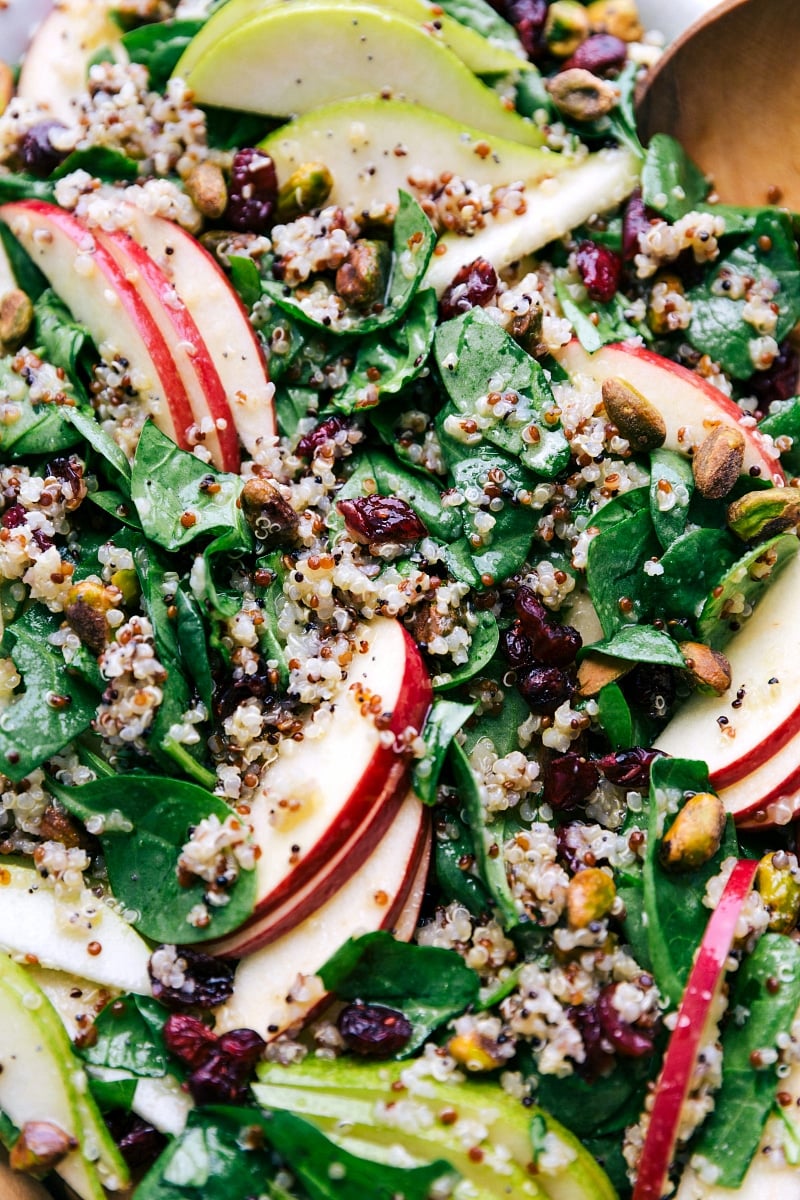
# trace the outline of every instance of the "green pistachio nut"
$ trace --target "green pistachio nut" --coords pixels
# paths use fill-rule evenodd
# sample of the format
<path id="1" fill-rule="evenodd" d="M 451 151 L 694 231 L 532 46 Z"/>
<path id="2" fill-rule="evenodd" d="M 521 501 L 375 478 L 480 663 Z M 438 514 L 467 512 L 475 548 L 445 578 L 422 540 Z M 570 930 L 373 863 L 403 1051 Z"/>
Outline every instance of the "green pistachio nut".
<path id="1" fill-rule="evenodd" d="M 775 932 L 787 934 L 796 927 L 800 918 L 800 869 L 795 855 L 782 851 L 770 851 L 760 860 L 756 878 L 756 886 L 769 910 L 770 916 L 770 929 Z"/>
<path id="2" fill-rule="evenodd" d="M 302 164 L 294 171 L 280 188 L 278 198 L 278 217 L 283 220 L 289 220 L 320 207 L 325 203 L 333 186 L 333 178 L 327 166 L 319 162 L 308 162 Z"/>
<path id="3" fill-rule="evenodd" d="M 577 122 L 590 122 L 607 115 L 616 106 L 619 96 L 618 90 L 614 84 L 595 75 L 591 72 L 582 68 L 570 68 L 560 72 L 547 81 L 547 89 L 557 109 L 565 116 Z"/>
<path id="4" fill-rule="evenodd" d="M 567 893 L 567 914 L 569 926 L 573 929 L 584 928 L 593 921 L 599 920 L 610 913 L 616 898 L 616 890 L 613 880 L 608 873 L 600 868 L 588 868 L 578 872 L 570 881 Z"/>
<path id="5" fill-rule="evenodd" d="M 773 487 L 773 488 L 748 492 L 729 505 L 727 515 L 728 524 L 732 531 L 745 541 L 767 539 L 796 526 L 800 520 L 800 488 L 788 487 Z"/>
<path id="6" fill-rule="evenodd" d="M 603 402 L 609 417 L 621 434 L 629 443 L 633 452 L 644 452 L 659 448 L 666 439 L 666 424 L 659 410 L 636 389 L 622 379 L 610 377 L 602 382 Z"/>
<path id="7" fill-rule="evenodd" d="M 384 299 L 391 261 L 391 254 L 387 242 L 359 238 L 354 244 L 347 258 L 337 271 L 335 283 L 336 291 L 348 305 L 365 312 Z"/>
<path id="8" fill-rule="evenodd" d="M 556 57 L 569 57 L 588 36 L 590 31 L 590 23 L 586 8 L 575 0 L 555 0 L 548 9 L 544 33 L 549 51 Z"/>
<path id="9" fill-rule="evenodd" d="M 726 812 L 722 802 L 714 793 L 704 792 L 693 795 L 682 807 L 664 836 L 659 851 L 659 858 L 663 867 L 671 871 L 686 871 L 696 869 L 708 862 L 717 852 L 721 844 L 726 822 Z"/>

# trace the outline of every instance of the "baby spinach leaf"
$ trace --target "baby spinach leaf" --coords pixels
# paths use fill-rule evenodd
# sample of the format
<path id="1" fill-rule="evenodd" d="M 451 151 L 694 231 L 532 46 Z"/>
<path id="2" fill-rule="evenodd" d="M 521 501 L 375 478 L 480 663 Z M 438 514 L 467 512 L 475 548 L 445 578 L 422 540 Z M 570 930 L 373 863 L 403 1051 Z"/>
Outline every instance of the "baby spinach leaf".
<path id="1" fill-rule="evenodd" d="M 652 452 L 650 458 L 651 477 L 650 482 L 650 511 L 656 536 L 665 550 L 685 531 L 690 503 L 694 489 L 694 479 L 690 461 L 686 457 L 669 450 L 659 449 Z"/>
<path id="2" fill-rule="evenodd" d="M 89 344 L 89 336 L 86 328 L 73 320 L 68 310 L 52 290 L 48 289 L 38 299 L 34 307 L 37 341 L 43 347 L 45 360 L 64 370 L 74 385 L 78 381 L 78 365 L 81 354 Z"/>
<path id="3" fill-rule="evenodd" d="M 23 172 L 5 173 L 0 176 L 0 203 L 19 200 L 34 199 L 55 203 L 55 184 L 50 180 L 37 178 Z"/>
<path id="4" fill-rule="evenodd" d="M 740 545 L 727 529 L 700 528 L 689 530 L 674 540 L 660 559 L 661 573 L 649 577 L 652 610 L 660 616 L 686 617 L 694 621 L 709 596 L 725 576 L 738 557 Z"/>
<path id="5" fill-rule="evenodd" d="M 71 424 L 80 435 L 104 461 L 107 476 L 128 498 L 131 470 L 127 457 L 121 448 L 100 425 L 92 412 L 81 408 L 65 407 L 62 411 L 62 418 Z"/>
<path id="6" fill-rule="evenodd" d="M 602 531 L 648 508 L 649 500 L 648 487 L 641 487 L 625 492 L 604 504 L 591 515 L 591 525 Z"/>
<path id="7" fill-rule="evenodd" d="M 635 337 L 642 332 L 642 328 L 631 324 L 625 316 L 627 304 L 618 292 L 608 304 L 595 301 L 586 296 L 579 301 L 573 297 L 567 284 L 556 278 L 555 290 L 565 317 L 570 321 L 581 344 L 591 354 L 607 344 Z"/>
<path id="8" fill-rule="evenodd" d="M 159 91 L 164 89 L 178 61 L 192 39 L 205 23 L 199 19 L 184 19 L 142 25 L 124 34 L 121 42 L 131 61 L 144 65 L 148 69 L 150 90 Z"/>
<path id="9" fill-rule="evenodd" d="M 254 260 L 250 257 L 230 255 L 228 260 L 231 282 L 248 310 L 252 309 L 261 297 L 262 287 L 261 276 Z"/>
<path id="10" fill-rule="evenodd" d="M 649 143 L 642 168 L 641 182 L 643 203 L 673 223 L 700 206 L 708 194 L 709 186 L 708 180 L 685 152 L 677 140 L 665 133 L 658 133 L 653 135 Z"/>
<path id="11" fill-rule="evenodd" d="M 778 1087 L 778 1080 L 774 1065 L 753 1069 L 753 1052 L 775 1049 L 778 1036 L 789 1033 L 800 1002 L 800 947 L 785 935 L 766 932 L 735 974 L 729 1008 L 730 1013 L 747 1012 L 742 1024 L 734 1017 L 723 1033 L 722 1081 L 711 1113 L 703 1125 L 692 1151 L 714 1164 L 717 1172 L 715 1182 L 721 1188 L 739 1188 L 756 1151 Z M 780 981 L 777 990 L 769 986 L 772 980 Z"/>
<path id="12" fill-rule="evenodd" d="M 697 623 L 700 638 L 716 649 L 722 649 L 741 625 L 741 614 L 745 606 L 751 609 L 756 605 L 764 590 L 775 580 L 782 569 L 798 551 L 798 539 L 792 532 L 778 536 L 750 550 L 731 566 L 727 573 L 710 594 L 703 605 Z"/>
<path id="13" fill-rule="evenodd" d="M 647 918 L 647 936 L 653 971 L 659 989 L 675 1007 L 680 1004 L 686 981 L 710 914 L 703 902 L 706 884 L 719 870 L 724 859 L 737 855 L 738 846 L 733 822 L 729 820 L 721 847 L 709 861 L 698 869 L 679 873 L 666 871 L 659 862 L 658 851 L 663 831 L 661 819 L 670 807 L 664 822 L 670 823 L 689 795 L 710 790 L 707 764 L 685 759 L 659 757 L 652 762 L 648 820 L 647 850 L 643 866 L 644 907 Z"/>
<path id="14" fill-rule="evenodd" d="M 181 584 L 175 594 L 175 605 L 177 609 L 176 629 L 179 651 L 185 673 L 194 684 L 201 699 L 210 713 L 212 705 L 214 683 L 209 659 L 206 630 L 200 608 L 191 592 L 185 585 Z"/>
<path id="15" fill-rule="evenodd" d="M 470 831 L 457 812 L 448 809 L 442 830 L 437 830 L 434 848 L 435 874 L 444 902 L 456 901 L 464 905 L 475 916 L 488 914 L 492 903 L 486 888 L 474 870 L 474 848 Z"/>
<path id="16" fill-rule="evenodd" d="M 610 638 L 585 648 L 586 652 L 590 651 L 632 662 L 648 663 L 685 668 L 685 662 L 677 644 L 669 635 L 648 625 L 624 625 Z"/>
<path id="17" fill-rule="evenodd" d="M 134 181 L 138 177 L 139 169 L 137 162 L 119 150 L 103 146 L 95 146 L 73 151 L 50 176 L 50 181 L 56 181 L 79 170 L 84 170 L 93 177 L 111 183 L 122 181 Z"/>
<path id="18" fill-rule="evenodd" d="M 480 611 L 475 614 L 477 623 L 471 632 L 471 641 L 467 661 L 444 673 L 435 675 L 432 681 L 435 691 L 440 692 L 450 690 L 471 679 L 484 669 L 493 658 L 499 642 L 499 630 L 496 618 L 490 611 Z"/>
<path id="19" fill-rule="evenodd" d="M 751 355 L 751 343 L 759 336 L 755 327 L 743 319 L 746 297 L 739 294 L 742 288 L 734 288 L 732 295 L 724 289 L 725 276 L 746 277 L 775 290 L 773 300 L 778 306 L 778 317 L 773 336 L 780 343 L 800 318 L 800 266 L 789 214 L 774 210 L 762 210 L 756 218 L 752 235 L 715 263 L 714 269 L 704 281 L 687 293 L 692 305 L 692 318 L 685 335 L 691 345 L 719 362 L 724 370 L 737 379 L 748 379 L 753 373 L 755 364 Z"/>
<path id="20" fill-rule="evenodd" d="M 503 854 L 497 852 L 505 840 L 504 818 L 502 814 L 492 821 L 484 806 L 476 775 L 464 750 L 455 739 L 450 745 L 449 756 L 456 786 L 473 838 L 473 847 L 479 874 L 501 915 L 504 927 L 508 930 L 519 924 L 520 919 L 507 878 Z"/>
<path id="21" fill-rule="evenodd" d="M 60 622 L 50 614 L 42 612 L 43 634 L 28 632 L 19 621 L 7 631 L 3 642 L 4 652 L 9 653 L 21 677 L 23 689 L 0 714 L 0 766 L 7 777 L 17 782 L 58 752 L 89 727 L 95 714 L 97 698 L 82 681 L 66 673 L 62 655 L 47 644 L 46 637 L 58 629 Z M 66 704 L 53 704 L 56 698 L 65 698 Z"/>
<path id="22" fill-rule="evenodd" d="M 479 978 L 454 951 L 399 942 L 388 932 L 378 931 L 350 940 L 328 960 L 318 973 L 327 989 L 334 992 L 343 1000 L 361 1000 L 385 1004 L 404 1013 L 415 1028 L 412 1038 L 403 1051 L 403 1058 L 423 1043 L 434 1030 L 478 1000 Z"/>
<path id="23" fill-rule="evenodd" d="M 136 450 L 131 477 L 131 496 L 147 537 L 166 550 L 175 550 L 199 538 L 226 533 L 234 536 L 228 548 L 231 552 L 250 549 L 252 536 L 239 501 L 243 485 L 239 476 L 217 471 L 191 454 L 181 450 L 150 421 L 143 428 Z M 209 480 L 220 489 L 212 493 L 207 489 Z"/>
<path id="24" fill-rule="evenodd" d="M 7 457 L 15 460 L 31 456 L 50 455 L 72 448 L 80 442 L 80 436 L 65 418 L 68 408 L 44 400 L 33 402 L 27 392 L 12 402 L 6 401 L 8 411 L 14 413 L 15 420 L 0 424 L 0 446 Z M 6 374 L 0 368 L 0 388 Z"/>
<path id="25" fill-rule="evenodd" d="M 93 1024 L 93 1039 L 82 1047 L 80 1052 L 84 1060 L 93 1066 L 126 1071 L 138 1078 L 160 1078 L 167 1074 L 168 1066 L 167 1053 L 163 1037 L 165 1015 L 163 1007 L 149 997 L 129 994 L 120 997 L 108 1004 L 96 1018 Z"/>
<path id="26" fill-rule="evenodd" d="M 774 438 L 783 436 L 792 438 L 793 444 L 790 450 L 782 452 L 781 459 L 788 472 L 796 476 L 800 469 L 800 396 L 783 401 L 775 402 L 770 405 L 770 412 L 759 424 L 760 431 Z"/>
<path id="27" fill-rule="evenodd" d="M 476 704 L 463 704 L 440 698 L 434 702 L 428 715 L 422 734 L 425 744 L 425 755 L 416 761 L 413 771 L 413 787 L 418 797 L 428 805 L 435 804 L 438 782 L 450 744 L 455 736 L 476 709 Z"/>
<path id="28" fill-rule="evenodd" d="M 17 284 L 29 297 L 34 303 L 49 286 L 47 279 L 11 232 L 8 226 L 0 220 L 0 242 L 9 262 L 12 272 Z"/>
<path id="29" fill-rule="evenodd" d="M 434 341 L 434 352 L 443 384 L 454 407 L 463 416 L 476 422 L 483 438 L 507 453 L 520 459 L 524 466 L 538 475 L 551 478 L 565 467 L 569 459 L 569 446 L 555 419 L 547 420 L 547 414 L 555 407 L 552 391 L 541 366 L 479 306 L 438 327 Z M 510 404 L 490 405 L 487 400 L 488 393 L 509 394 Z"/>
<path id="30" fill-rule="evenodd" d="M 603 687 L 597 695 L 598 719 L 611 745 L 614 750 L 630 748 L 636 744 L 631 710 L 619 685 L 613 682 Z"/>
<path id="31" fill-rule="evenodd" d="M 419 289 L 428 266 L 436 240 L 436 235 L 430 222 L 418 204 L 407 192 L 401 191 L 393 232 L 392 266 L 386 295 L 381 311 L 361 317 L 353 316 L 347 320 L 346 329 L 332 330 L 308 314 L 301 304 L 291 293 L 287 295 L 283 284 L 274 280 L 263 280 L 262 285 L 264 293 L 276 306 L 303 323 L 329 332 L 365 335 L 392 325 L 405 315 Z"/>
<path id="32" fill-rule="evenodd" d="M 198 928 L 187 919 L 194 906 L 203 903 L 207 885 L 197 877 L 186 887 L 178 880 L 177 863 L 183 845 L 189 840 L 191 830 L 212 814 L 224 822 L 232 810 L 221 800 L 194 784 L 155 776 L 129 775 L 94 781 L 78 788 L 66 788 L 52 780 L 49 785 L 59 800 L 72 813 L 84 822 L 98 815 L 105 820 L 104 830 L 100 833 L 112 892 L 120 902 L 138 915 L 133 924 L 144 936 L 158 942 L 191 944 L 220 936 L 238 927 L 251 914 L 255 900 L 255 871 L 242 869 L 237 880 L 228 891 L 229 902 L 223 906 L 209 906 L 211 917 L 208 927 Z"/>
<path id="33" fill-rule="evenodd" d="M 530 717 L 530 709 L 518 690 L 503 683 L 504 664 L 496 659 L 485 673 L 485 678 L 494 683 L 497 689 L 495 705 L 470 722 L 465 732 L 464 748 L 467 754 L 471 753 L 478 741 L 485 738 L 490 741 L 498 757 L 504 757 L 519 747 L 519 726 Z"/>
<path id="34" fill-rule="evenodd" d="M 587 577 L 590 596 L 599 618 L 606 638 L 610 638 L 625 624 L 639 622 L 646 618 L 648 606 L 648 587 L 649 579 L 644 570 L 645 563 L 658 555 L 660 548 L 654 533 L 649 509 L 644 509 L 606 528 L 589 543 L 587 562 Z"/>
<path id="35" fill-rule="evenodd" d="M 424 367 L 432 346 L 438 311 L 438 302 L 434 289 L 426 288 L 417 294 L 410 305 L 403 321 L 384 331 L 379 331 L 360 341 L 353 370 L 347 382 L 332 398 L 332 405 L 338 410 L 349 413 L 375 407 L 386 395 L 394 395 L 419 376 Z"/>

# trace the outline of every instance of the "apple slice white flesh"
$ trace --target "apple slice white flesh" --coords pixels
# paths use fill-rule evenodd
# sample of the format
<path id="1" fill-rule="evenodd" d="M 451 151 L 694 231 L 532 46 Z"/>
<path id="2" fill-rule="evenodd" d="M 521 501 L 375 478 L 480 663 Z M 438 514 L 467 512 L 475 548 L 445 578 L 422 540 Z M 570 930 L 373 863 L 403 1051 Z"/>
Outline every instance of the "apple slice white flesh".
<path id="1" fill-rule="evenodd" d="M 17 956 L 23 956 L 43 967 L 68 972 L 97 984 L 145 995 L 151 992 L 148 968 L 150 949 L 134 928 L 100 898 L 93 899 L 96 912 L 89 929 L 82 921 L 69 922 L 69 904 L 59 904 L 52 889 L 44 884 L 34 868 L 6 859 L 0 862 L 0 947 Z"/>
<path id="2" fill-rule="evenodd" d="M 796 772 L 800 734 L 800 656 L 790 653 L 796 631 L 797 597 L 800 590 L 800 556 L 794 555 L 762 597 L 755 612 L 732 641 L 726 651 L 731 667 L 732 685 L 722 697 L 693 694 L 657 738 L 657 747 L 670 754 L 703 759 L 708 763 L 711 783 L 736 818 L 743 818 L 777 796 L 773 794 Z"/>
<path id="3" fill-rule="evenodd" d="M 192 316 L 165 273 L 144 248 L 121 230 L 105 232 L 98 229 L 92 231 L 98 243 L 110 253 L 140 295 L 168 344 L 193 412 L 195 431 L 192 436 L 209 450 L 213 464 L 221 470 L 236 473 L 240 470 L 239 444 L 231 410 L 216 366 Z"/>
<path id="4" fill-rule="evenodd" d="M 480 257 L 487 259 L 499 271 L 539 250 L 553 240 L 562 237 L 594 215 L 615 207 L 633 191 L 639 180 L 639 159 L 626 148 L 600 150 L 574 165 L 567 165 L 559 174 L 526 193 L 526 212 L 503 219 L 488 219 L 484 227 L 470 238 L 450 232 L 440 238 L 423 283 L 434 288 L 440 296 L 460 269 Z"/>
<path id="5" fill-rule="evenodd" d="M 241 960 L 235 973 L 233 997 L 216 1013 L 217 1032 L 238 1028 L 252 1028 L 268 1040 L 307 1021 L 329 998 L 316 973 L 347 940 L 368 932 L 394 928 L 402 918 L 404 932 L 412 933 L 421 902 L 420 873 L 428 868 L 429 834 L 427 815 L 420 801 L 410 792 L 389 830 L 365 863 L 358 868 L 329 901 L 282 938 Z"/>
<path id="6" fill-rule="evenodd" d="M 656 1086 L 632 1200 L 662 1200 L 680 1126 L 682 1109 L 688 1095 L 699 1052 L 713 1031 L 715 1002 L 725 978 L 725 965 L 732 946 L 740 914 L 751 889 L 758 863 L 751 860 L 740 860 L 736 864 L 711 915 L 689 976 Z"/>
<path id="7" fill-rule="evenodd" d="M 474 74 L 503 74 L 510 72 L 531 69 L 531 64 L 511 51 L 495 45 L 480 34 L 451 17 L 439 6 L 430 4 L 423 0 L 367 0 L 373 7 L 396 13 L 421 26 L 430 37 L 448 47 Z M 176 75 L 185 75 L 218 40 L 266 10 L 279 4 L 283 0 L 230 0 L 223 7 L 216 10 L 192 40 L 180 59 L 175 71 Z M 296 4 L 302 4 L 305 0 L 292 0 Z"/>
<path id="8" fill-rule="evenodd" d="M 129 205 L 117 214 L 127 231 L 148 253 L 169 279 L 193 320 L 212 358 L 225 392 L 239 440 L 252 455 L 277 432 L 274 408 L 274 385 L 270 383 L 263 350 L 245 309 L 221 267 L 204 247 L 174 222 Z"/>
<path id="9" fill-rule="evenodd" d="M 93 0 L 59 0 L 36 31 L 24 56 L 18 86 L 18 95 L 25 100 L 43 106 L 55 118 L 68 125 L 75 121 L 74 98 L 86 91 L 86 79 L 91 58 L 98 49 L 118 43 L 121 33 L 120 27 L 111 18 L 111 5 Z"/>
<path id="10" fill-rule="evenodd" d="M 404 791 L 409 759 L 384 742 L 422 729 L 430 702 L 430 682 L 416 645 L 399 622 L 380 617 L 366 628 L 361 650 L 355 657 L 333 705 L 314 717 L 302 741 L 284 740 L 274 763 L 267 769 L 252 804 L 250 817 L 255 842 L 262 850 L 257 865 L 257 904 L 249 924 L 280 906 L 318 874 L 378 806 L 388 800 L 392 791 Z M 356 846 L 350 859 L 339 863 L 342 883 L 359 861 Z M 379 729 L 370 702 L 387 717 L 387 729 Z"/>
<path id="11" fill-rule="evenodd" d="M 132 384 L 158 428 L 184 449 L 188 449 L 187 432 L 195 421 L 185 389 L 165 339 L 145 303 L 112 256 L 72 214 L 42 200 L 15 201 L 0 206 L 0 216 L 80 324 L 85 325 L 106 362 L 118 354 L 129 362 Z"/>
<path id="12" fill-rule="evenodd" d="M 273 160 L 279 182 L 284 183 L 304 162 L 323 162 L 329 169 L 334 181 L 327 203 L 353 206 L 358 211 L 369 212 L 377 205 L 397 205 L 399 189 L 410 190 L 409 177 L 430 171 L 437 178 L 445 165 L 451 173 L 480 185 L 498 186 L 520 180 L 533 185 L 564 170 L 570 159 L 552 151 L 493 136 L 417 104 L 376 96 L 338 102 L 304 115 L 274 131 L 260 145 Z"/>
<path id="13" fill-rule="evenodd" d="M 686 454 L 692 452 L 713 427 L 723 424 L 736 426 L 745 438 L 745 455 L 742 470 L 777 484 L 785 484 L 785 477 L 777 457 L 757 430 L 742 425 L 743 412 L 731 399 L 708 382 L 687 369 L 635 344 L 618 343 L 605 346 L 591 355 L 575 339 L 555 352 L 555 357 L 573 380 L 580 376 L 599 386 L 607 378 L 617 378 L 631 385 L 658 409 L 667 427 L 665 448 Z"/>
<path id="14" fill-rule="evenodd" d="M 540 144 L 543 138 L 537 126 L 505 107 L 499 95 L 479 81 L 455 54 L 398 13 L 351 2 L 345 5 L 320 0 L 302 5 L 286 4 L 272 7 L 223 36 L 185 73 L 177 66 L 199 103 L 289 118 L 337 101 L 361 96 L 389 94 L 430 107 L 487 132 L 530 144 Z"/>

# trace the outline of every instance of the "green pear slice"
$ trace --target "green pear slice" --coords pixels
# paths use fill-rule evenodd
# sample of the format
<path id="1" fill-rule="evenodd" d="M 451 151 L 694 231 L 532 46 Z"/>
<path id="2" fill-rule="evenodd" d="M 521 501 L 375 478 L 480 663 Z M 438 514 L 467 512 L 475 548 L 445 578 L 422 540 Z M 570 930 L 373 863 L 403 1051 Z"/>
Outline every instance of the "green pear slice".
<path id="1" fill-rule="evenodd" d="M 388 95 L 428 106 L 485 131 L 529 144 L 539 144 L 543 137 L 535 125 L 506 108 L 497 93 L 480 82 L 456 55 L 399 14 L 356 3 L 341 4 L 322 1 L 272 7 L 215 42 L 183 76 L 200 104 L 286 117 L 299 115 L 334 102 L 363 95 Z"/>
<path id="2" fill-rule="evenodd" d="M 625 148 L 599 150 L 580 162 L 561 171 L 559 175 L 542 183 L 533 194 L 527 194 L 527 207 L 524 213 L 502 220 L 491 220 L 471 238 L 449 233 L 441 237 L 423 284 L 433 287 L 440 296 L 459 270 L 479 257 L 485 258 L 500 270 L 539 250 L 552 241 L 563 236 L 592 217 L 614 207 L 630 194 L 638 182 L 640 165 L 638 157 Z"/>
<path id="3" fill-rule="evenodd" d="M 20 1130 L 28 1121 L 46 1121 L 57 1126 L 78 1143 L 79 1148 L 69 1152 L 57 1167 L 58 1175 L 84 1200 L 104 1200 L 104 1192 L 96 1166 L 86 1158 L 82 1150 L 83 1128 L 78 1093 L 74 1082 L 82 1073 L 66 1033 L 46 998 L 21 967 L 9 960 L 1 963 L 0 988 L 0 1108 Z"/>
<path id="4" fill-rule="evenodd" d="M 470 70 L 479 75 L 499 75 L 515 71 L 532 69 L 532 65 L 509 50 L 493 45 L 488 39 L 444 13 L 441 9 L 422 0 L 369 0 L 370 6 L 383 10 L 394 12 L 422 27 L 433 40 L 449 48 Z M 233 30 L 272 8 L 281 5 L 286 0 L 229 0 L 223 7 L 214 12 L 188 46 L 175 69 L 175 75 L 183 76 L 192 69 L 209 48 Z M 342 7 L 352 0 L 339 0 Z M 290 0 L 295 4 L 302 4 L 305 0 Z"/>
<path id="5" fill-rule="evenodd" d="M 306 162 L 324 162 L 333 176 L 333 185 L 328 202 L 366 212 L 385 205 L 396 206 L 400 189 L 413 190 L 408 178 L 420 172 L 438 174 L 444 170 L 480 185 L 498 186 L 520 180 L 532 185 L 560 173 L 571 160 L 550 150 L 490 135 L 418 104 L 368 97 L 333 104 L 305 115 L 279 128 L 261 143 L 261 148 L 273 158 L 280 183 Z"/>
<path id="6" fill-rule="evenodd" d="M 68 906 L 58 902 L 52 889 L 43 884 L 35 869 L 9 859 L 1 859 L 0 864 L 0 947 L 19 956 L 32 956 L 40 965 L 73 974 L 95 983 L 134 993 L 147 995 L 151 992 L 148 970 L 150 947 L 124 918 L 100 898 L 95 899 L 95 916 L 89 921 L 70 923 Z"/>

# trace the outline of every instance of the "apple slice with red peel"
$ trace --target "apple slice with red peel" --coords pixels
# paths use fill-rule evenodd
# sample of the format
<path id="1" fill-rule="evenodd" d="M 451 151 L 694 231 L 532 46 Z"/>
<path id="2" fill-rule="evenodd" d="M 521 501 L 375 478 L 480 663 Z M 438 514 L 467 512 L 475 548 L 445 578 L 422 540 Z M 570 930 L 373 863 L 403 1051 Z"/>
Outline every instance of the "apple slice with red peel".
<path id="1" fill-rule="evenodd" d="M 379 617 L 365 629 L 363 640 L 333 705 L 324 705 L 308 724 L 302 741 L 283 740 L 275 761 L 267 769 L 252 804 L 250 817 L 255 841 L 262 851 L 257 866 L 257 904 L 248 925 L 283 906 L 320 875 L 361 826 L 395 793 L 405 792 L 409 764 L 408 753 L 402 753 L 402 741 L 421 731 L 432 698 L 429 678 L 416 645 L 399 621 Z M 363 846 L 354 845 L 350 856 L 338 857 L 337 870 L 343 883 L 371 849 L 367 840 Z"/>
<path id="2" fill-rule="evenodd" d="M 73 99 L 86 90 L 86 80 L 92 56 L 100 49 L 113 46 L 116 57 L 127 57 L 119 52 L 120 27 L 111 18 L 111 5 L 93 0 L 59 0 L 38 27 L 24 55 L 18 86 L 18 95 L 27 102 L 40 105 L 53 117 L 69 125 L 74 124 L 77 114 Z M 30 5 L 30 0 L 25 0 L 24 7 L 41 10 L 43 5 Z M 30 13 L 29 20 L 33 21 L 35 13 Z"/>
<path id="3" fill-rule="evenodd" d="M 128 204 L 117 217 L 128 233 L 143 247 L 162 269 L 193 319 L 212 357 L 226 393 L 236 430 L 243 445 L 252 454 L 277 432 L 273 398 L 275 386 L 270 383 L 263 350 L 245 309 L 223 270 L 203 246 L 177 224 Z"/>
<path id="4" fill-rule="evenodd" d="M 241 1027 L 254 1029 L 268 1041 L 303 1024 L 329 1000 L 317 973 L 332 955 L 352 937 L 382 929 L 401 931 L 407 939 L 413 933 L 423 894 L 430 850 L 430 835 L 427 811 L 413 793 L 408 794 L 391 826 L 371 855 L 324 905 L 280 939 L 241 960 L 235 975 L 233 996 L 216 1014 L 217 1033 Z"/>
<path id="5" fill-rule="evenodd" d="M 187 433 L 195 421 L 186 390 L 164 336 L 140 294 L 108 250 L 70 213 L 44 201 L 26 200 L 0 205 L 0 216 L 80 324 L 85 325 L 103 357 L 108 360 L 118 355 L 128 361 L 132 385 L 157 426 L 183 449 L 190 449 Z"/>
<path id="6" fill-rule="evenodd" d="M 230 407 L 217 368 L 192 316 L 165 273 L 145 249 L 121 230 L 105 231 L 95 228 L 92 232 L 98 244 L 110 253 L 144 301 L 169 346 L 193 411 L 195 431 L 191 437 L 208 448 L 214 465 L 224 471 L 238 473 L 240 468 L 239 442 Z"/>
<path id="7" fill-rule="evenodd" d="M 745 438 L 745 453 L 742 471 L 778 484 L 785 484 L 785 477 L 777 457 L 769 444 L 757 430 L 742 424 L 743 412 L 728 396 L 693 372 L 633 343 L 616 343 L 607 345 L 591 355 L 575 339 L 565 346 L 554 352 L 554 356 L 571 377 L 583 376 L 599 385 L 607 378 L 617 378 L 631 385 L 658 409 L 666 425 L 665 449 L 690 454 L 716 425 L 724 424 L 736 426 Z"/>
<path id="8" fill-rule="evenodd" d="M 800 589 L 800 555 L 795 555 L 765 592 L 755 612 L 725 650 L 731 666 L 732 685 L 721 697 L 693 694 L 656 739 L 657 748 L 677 756 L 704 759 L 709 767 L 711 783 L 737 821 L 752 820 L 757 812 L 800 786 L 796 768 L 800 759 L 800 658 L 790 652 L 795 636 L 798 593 Z"/>
<path id="9" fill-rule="evenodd" d="M 689 976 L 656 1086 L 632 1200 L 661 1200 L 665 1190 L 681 1121 L 682 1109 L 688 1095 L 699 1052 L 712 1033 L 715 1002 L 725 978 L 725 964 L 733 943 L 740 914 L 750 892 L 758 864 L 755 860 L 739 860 L 726 883 L 718 903 L 711 915 Z"/>

